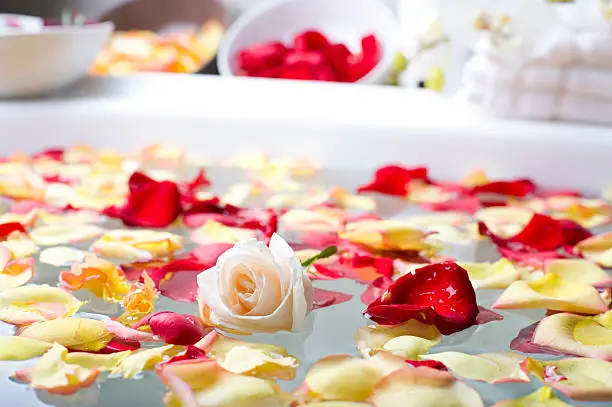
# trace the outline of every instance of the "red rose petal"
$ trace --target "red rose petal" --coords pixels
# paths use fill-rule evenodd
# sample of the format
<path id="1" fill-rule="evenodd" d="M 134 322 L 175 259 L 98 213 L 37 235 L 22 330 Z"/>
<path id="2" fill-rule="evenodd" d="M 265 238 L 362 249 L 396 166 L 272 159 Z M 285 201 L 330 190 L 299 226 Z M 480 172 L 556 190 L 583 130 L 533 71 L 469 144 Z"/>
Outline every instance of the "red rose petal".
<path id="1" fill-rule="evenodd" d="M 181 214 L 180 195 L 178 186 L 175 182 L 169 181 L 156 181 L 142 173 L 136 172 L 129 178 L 129 194 L 126 204 L 121 207 L 110 207 L 105 209 L 103 213 L 111 217 L 120 218 L 127 226 L 150 227 L 165 227 L 171 224 Z"/>
<path id="2" fill-rule="evenodd" d="M 204 359 L 208 359 L 206 353 L 201 349 L 195 346 L 191 345 L 187 345 L 185 352 L 172 357 L 166 361 L 161 363 L 168 364 L 187 360 Z"/>
<path id="3" fill-rule="evenodd" d="M 438 212 L 457 211 L 466 213 L 473 214 L 479 210 L 483 206 L 479 199 L 475 197 L 471 196 L 461 196 L 454 199 L 447 201 L 439 202 L 435 202 L 421 203 L 420 206 L 428 210 Z"/>
<path id="4" fill-rule="evenodd" d="M 58 161 L 63 161 L 64 153 L 64 149 L 60 148 L 49 148 L 33 155 L 32 158 L 35 159 L 39 159 L 44 158 L 53 160 Z"/>
<path id="5" fill-rule="evenodd" d="M 254 45 L 240 51 L 238 55 L 238 61 L 240 69 L 247 71 L 249 73 L 259 71 L 276 66 L 281 64 L 285 55 L 287 52 L 287 47 L 280 42 L 270 42 L 268 43 Z"/>
<path id="6" fill-rule="evenodd" d="M 134 325 L 133 329 L 148 325 L 153 333 L 163 339 L 167 344 L 186 345 L 191 345 L 197 342 L 205 336 L 205 332 L 202 326 L 194 316 L 190 315 L 178 314 L 168 311 L 162 311 L 149 315 Z"/>
<path id="7" fill-rule="evenodd" d="M 393 279 L 389 277 L 383 276 L 370 283 L 364 292 L 361 296 L 361 301 L 367 306 L 378 298 L 382 296 L 393 283 Z"/>
<path id="8" fill-rule="evenodd" d="M 402 197 L 405 197 L 409 192 L 410 183 L 414 181 L 420 181 L 429 182 L 428 170 L 424 167 L 408 168 L 393 165 L 382 167 L 376 171 L 374 179 L 371 183 L 358 188 L 357 192 L 377 192 L 383 194 Z"/>
<path id="9" fill-rule="evenodd" d="M 197 283 L 197 275 L 215 265 L 207 264 L 191 258 L 185 259 L 178 259 L 160 267 L 147 270 L 147 272 L 162 295 L 176 301 L 192 303 L 196 301 L 198 288 Z"/>
<path id="10" fill-rule="evenodd" d="M 419 269 L 413 274 L 409 273 L 402 276 L 393 283 L 384 294 L 369 305 L 365 311 L 374 322 L 387 325 L 397 325 L 411 319 L 433 324 L 445 335 L 455 333 L 475 324 L 479 312 L 475 294 L 466 271 L 455 263 L 448 262 L 430 264 Z"/>
<path id="11" fill-rule="evenodd" d="M 441 362 L 434 360 L 406 360 L 405 362 L 416 368 L 419 367 L 427 367 L 443 371 L 448 371 L 448 368 Z"/>
<path id="12" fill-rule="evenodd" d="M 327 290 L 319 288 L 314 288 L 313 295 L 314 299 L 313 302 L 314 306 L 313 309 L 318 309 L 323 308 L 334 305 L 340 304 L 351 300 L 353 295 L 349 294 Z"/>
<path id="13" fill-rule="evenodd" d="M 196 194 L 200 189 L 205 188 L 211 185 L 210 180 L 206 176 L 205 169 L 201 169 L 196 176 L 192 181 L 188 181 L 180 184 L 180 188 L 182 202 L 190 203 L 197 200 Z"/>
<path id="14" fill-rule="evenodd" d="M 299 34 L 295 37 L 293 46 L 296 50 L 301 51 L 311 51 L 324 50 L 329 46 L 329 42 L 327 38 L 321 33 L 317 31 L 312 30 L 308 30 Z"/>
<path id="15" fill-rule="evenodd" d="M 331 44 L 326 50 L 327 59 L 336 79 L 341 82 L 348 82 L 352 81 L 349 63 L 349 59 L 353 57 L 352 53 L 349 50 L 344 44 Z"/>
<path id="16" fill-rule="evenodd" d="M 126 351 L 130 350 L 131 351 L 137 350 L 141 347 L 140 343 L 136 341 L 128 341 L 118 338 L 113 338 L 104 348 L 98 351 L 91 351 L 88 353 L 104 354 L 108 354 Z"/>
<path id="17" fill-rule="evenodd" d="M 21 233 L 26 233 L 26 231 L 24 227 L 21 223 L 15 222 L 8 222 L 10 223 L 6 223 L 0 224 L 0 240 L 4 240 L 12 233 L 16 231 L 23 232 Z"/>
<path id="18" fill-rule="evenodd" d="M 349 69 L 351 82 L 355 82 L 369 73 L 378 63 L 382 54 L 382 48 L 376 37 L 372 34 L 362 38 L 361 43 L 362 51 L 360 55 L 355 58 L 355 61 L 349 65 Z"/>
<path id="19" fill-rule="evenodd" d="M 565 245 L 573 246 L 582 241 L 594 235 L 587 229 L 575 222 L 567 219 L 559 219 L 558 221 L 562 229 L 563 241 L 564 246 Z"/>
<path id="20" fill-rule="evenodd" d="M 473 187 L 468 191 L 473 194 L 494 194 L 522 198 L 532 194 L 536 191 L 536 186 L 530 179 L 520 179 L 512 181 L 494 181 Z"/>

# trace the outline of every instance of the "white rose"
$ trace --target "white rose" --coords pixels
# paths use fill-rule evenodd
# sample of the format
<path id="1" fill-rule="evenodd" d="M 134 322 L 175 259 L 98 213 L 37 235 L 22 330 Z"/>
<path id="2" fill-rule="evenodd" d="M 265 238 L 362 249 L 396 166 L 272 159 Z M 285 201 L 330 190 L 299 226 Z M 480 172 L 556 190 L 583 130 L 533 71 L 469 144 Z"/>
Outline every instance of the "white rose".
<path id="1" fill-rule="evenodd" d="M 198 286 L 198 303 L 202 319 L 209 324 L 230 330 L 245 332 L 261 332 L 296 331 L 301 327 L 312 308 L 313 300 L 312 285 L 299 260 L 291 248 L 283 238 L 274 233 L 268 246 L 253 239 L 240 242 L 219 257 L 215 266 L 199 274 L 197 278 Z"/>

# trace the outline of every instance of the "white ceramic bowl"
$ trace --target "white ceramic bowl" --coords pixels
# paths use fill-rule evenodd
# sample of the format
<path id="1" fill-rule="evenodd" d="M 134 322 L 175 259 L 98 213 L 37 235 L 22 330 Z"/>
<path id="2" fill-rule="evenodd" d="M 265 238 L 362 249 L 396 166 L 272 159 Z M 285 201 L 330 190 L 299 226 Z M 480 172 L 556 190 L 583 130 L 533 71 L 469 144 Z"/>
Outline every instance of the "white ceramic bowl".
<path id="1" fill-rule="evenodd" d="M 114 27 L 111 22 L 105 22 L 74 26 L 46 26 L 36 30 L 4 30 L 0 32 L 0 98 L 40 96 L 67 86 L 77 81 L 86 75 L 90 67 L 112 32 Z"/>
<path id="2" fill-rule="evenodd" d="M 234 22 L 227 32 L 221 44 L 217 58 L 220 75 L 234 76 L 238 71 L 236 55 L 242 49 L 254 44 L 275 40 L 290 44 L 296 34 L 309 29 L 320 30 L 333 41 L 345 43 L 353 51 L 359 50 L 361 38 L 368 34 L 375 34 L 383 47 L 383 54 L 377 66 L 358 82 L 363 83 L 383 83 L 393 63 L 398 43 L 398 24 L 391 10 L 381 0 L 268 0 L 253 7 Z"/>

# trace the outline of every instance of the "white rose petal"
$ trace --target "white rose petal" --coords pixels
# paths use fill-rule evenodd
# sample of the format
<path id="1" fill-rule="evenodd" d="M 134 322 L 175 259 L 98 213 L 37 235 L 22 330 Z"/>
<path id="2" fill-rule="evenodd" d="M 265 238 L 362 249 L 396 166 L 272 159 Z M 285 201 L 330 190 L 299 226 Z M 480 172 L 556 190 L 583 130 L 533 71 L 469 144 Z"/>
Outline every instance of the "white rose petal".
<path id="1" fill-rule="evenodd" d="M 215 266 L 198 275 L 198 301 L 201 314 L 204 320 L 219 327 L 243 332 L 269 332 L 298 330 L 304 323 L 308 314 L 312 309 L 313 296 L 311 283 L 295 253 L 283 238 L 275 234 L 271 238 L 269 247 L 253 238 L 238 243 L 219 257 Z"/>

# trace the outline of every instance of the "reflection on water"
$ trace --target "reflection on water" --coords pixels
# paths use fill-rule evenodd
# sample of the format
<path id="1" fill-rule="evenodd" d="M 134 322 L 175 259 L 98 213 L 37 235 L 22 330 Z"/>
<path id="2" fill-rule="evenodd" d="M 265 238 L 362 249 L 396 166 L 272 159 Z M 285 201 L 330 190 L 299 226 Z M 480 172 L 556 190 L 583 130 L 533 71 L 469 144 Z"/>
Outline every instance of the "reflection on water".
<path id="1" fill-rule="evenodd" d="M 244 339 L 256 342 L 271 343 L 285 347 L 293 355 L 300 359 L 301 365 L 294 380 L 279 383 L 283 389 L 289 391 L 298 387 L 312 364 L 323 357 L 333 354 L 347 354 L 358 355 L 353 340 L 356 329 L 369 323 L 362 315 L 363 305 L 359 298 L 365 287 L 351 280 L 315 281 L 316 287 L 352 294 L 352 300 L 341 304 L 317 310 L 310 316 L 308 329 L 298 333 L 256 334 Z M 162 407 L 165 388 L 153 371 L 146 372 L 137 379 L 109 379 L 103 374 L 96 384 L 71 396 L 59 396 L 33 390 L 22 384 L 12 381 L 9 377 L 15 370 L 34 365 L 36 359 L 23 362 L 0 362 L 0 406 L 38 407 L 43 406 L 68 407 L 116 407 L 131 406 Z M 510 342 L 521 329 L 544 317 L 544 310 L 520 310 L 516 311 L 500 311 L 505 319 L 477 326 L 444 338 L 430 352 L 455 351 L 474 353 L 508 351 Z M 482 396 L 488 406 L 497 401 L 522 396 L 542 385 L 534 379 L 531 383 L 508 383 L 493 385 L 472 381 L 468 381 Z M 441 253 L 465 261 L 494 261 L 497 257 L 496 251 L 491 245 L 481 243 L 477 245 L 454 245 Z M 369 178 L 369 174 L 325 172 L 317 179 L 309 181 L 314 185 L 337 184 L 352 188 Z M 240 171 L 213 169 L 208 172 L 213 181 L 213 193 L 225 192 L 228 186 L 242 180 Z M 90 301 L 81 311 L 81 317 L 85 313 L 101 313 L 111 316 L 119 315 L 120 309 L 115 305 L 106 303 L 85 292 L 77 292 L 78 297 Z M 386 217 L 406 218 L 421 211 L 413 209 L 406 210 L 401 202 L 387 198 L 379 198 L 379 213 Z M 34 282 L 57 285 L 60 268 L 37 263 Z M 196 304 L 180 303 L 161 296 L 156 306 L 157 310 L 170 310 L 178 313 L 197 314 Z M 500 290 L 478 291 L 478 301 L 481 306 L 489 308 L 500 294 Z M 558 395 L 570 404 L 579 407 L 609 407 L 611 403 L 578 403 Z M 0 335 L 10 335 L 15 332 L 12 326 L 0 322 Z M 105 227 L 122 227 L 117 221 L 109 221 Z M 86 250 L 92 242 L 86 242 L 74 246 Z M 186 236 L 186 231 L 178 228 L 170 231 Z M 184 251 L 192 250 L 194 246 L 187 242 Z M 545 355 L 537 355 L 541 359 L 551 358 Z"/>

